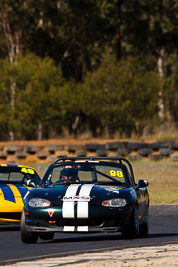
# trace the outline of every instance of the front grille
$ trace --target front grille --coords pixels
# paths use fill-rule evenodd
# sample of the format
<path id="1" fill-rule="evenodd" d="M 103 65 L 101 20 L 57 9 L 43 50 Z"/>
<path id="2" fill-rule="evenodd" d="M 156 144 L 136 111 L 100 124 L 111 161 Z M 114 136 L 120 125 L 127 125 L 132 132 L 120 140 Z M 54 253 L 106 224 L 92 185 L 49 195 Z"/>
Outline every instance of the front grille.
<path id="1" fill-rule="evenodd" d="M 59 226 L 65 226 L 63 225 L 68 226 L 99 226 L 103 224 L 104 223 L 103 219 L 61 219 L 60 221 L 60 219 L 55 223 Z"/>

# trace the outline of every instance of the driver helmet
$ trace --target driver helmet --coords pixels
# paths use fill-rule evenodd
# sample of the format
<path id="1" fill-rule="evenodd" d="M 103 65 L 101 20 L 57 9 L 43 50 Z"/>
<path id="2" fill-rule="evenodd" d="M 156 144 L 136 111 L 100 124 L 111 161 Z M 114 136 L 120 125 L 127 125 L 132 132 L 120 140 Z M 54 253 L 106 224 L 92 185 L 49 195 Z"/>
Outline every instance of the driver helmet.
<path id="1" fill-rule="evenodd" d="M 78 169 L 76 165 L 64 165 L 66 166 L 62 166 L 61 169 L 61 179 L 64 180 L 78 181 L 79 180 L 78 175 Z"/>

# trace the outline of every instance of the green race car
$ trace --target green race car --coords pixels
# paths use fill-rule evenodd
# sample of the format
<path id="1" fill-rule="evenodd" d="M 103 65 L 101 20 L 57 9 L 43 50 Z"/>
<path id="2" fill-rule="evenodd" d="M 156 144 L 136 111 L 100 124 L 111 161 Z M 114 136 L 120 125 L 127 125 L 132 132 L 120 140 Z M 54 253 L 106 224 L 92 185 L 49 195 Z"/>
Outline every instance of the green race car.
<path id="1" fill-rule="evenodd" d="M 53 239 L 55 232 L 85 233 L 98 232 L 115 232 L 120 231 L 123 237 L 130 238 L 138 236 L 147 236 L 149 229 L 148 208 L 149 210 L 149 197 L 147 188 L 148 182 L 144 180 L 139 180 L 137 185 L 135 182 L 132 166 L 127 159 L 119 157 L 102 158 L 98 157 L 64 157 L 58 159 L 48 167 L 39 187 L 28 191 L 24 198 L 24 207 L 21 220 L 21 238 L 23 243 L 36 243 L 39 238 L 47 240 Z"/>

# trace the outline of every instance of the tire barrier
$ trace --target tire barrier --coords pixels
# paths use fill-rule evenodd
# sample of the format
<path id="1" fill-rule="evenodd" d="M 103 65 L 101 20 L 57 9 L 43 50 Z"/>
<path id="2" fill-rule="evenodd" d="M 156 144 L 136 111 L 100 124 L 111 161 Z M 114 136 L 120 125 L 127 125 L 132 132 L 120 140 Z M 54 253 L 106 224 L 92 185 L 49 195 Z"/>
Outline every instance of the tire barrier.
<path id="1" fill-rule="evenodd" d="M 160 155 L 164 156 L 169 157 L 171 153 L 172 155 L 173 151 L 172 149 L 168 147 L 169 148 L 160 148 L 159 151 Z"/>
<path id="2" fill-rule="evenodd" d="M 148 146 L 148 144 L 146 143 L 130 142 L 128 142 L 127 147 L 129 149 L 132 151 L 138 151 L 140 149 L 147 148 Z"/>
<path id="3" fill-rule="evenodd" d="M 18 145 L 5 145 L 4 147 L 4 151 L 8 153 L 9 154 L 13 154 L 18 151 L 21 151 L 22 150 L 22 146 Z"/>
<path id="4" fill-rule="evenodd" d="M 135 142 L 117 141 L 102 143 L 87 143 L 82 142 L 81 144 L 62 144 L 40 145 L 37 140 L 36 143 L 38 145 L 26 145 L 24 141 L 24 145 L 21 145 L 22 141 L 18 146 L 17 144 L 7 145 L 6 144 L 0 145 L 0 163 L 18 163 L 47 162 L 51 163 L 56 159 L 60 157 L 71 156 L 76 156 L 80 157 L 93 156 L 103 157 L 108 156 L 120 156 L 129 158 L 131 161 L 142 160 L 147 159 L 155 161 L 163 159 L 169 159 L 174 161 L 178 161 L 178 142 L 161 142 L 147 143 Z"/>
<path id="5" fill-rule="evenodd" d="M 64 146 L 62 145 L 47 145 L 46 147 L 47 151 L 51 154 L 54 154 L 56 152 L 54 151 L 60 150 L 64 150 Z"/>
<path id="6" fill-rule="evenodd" d="M 93 152 L 99 149 L 105 149 L 105 143 L 104 145 L 102 144 L 93 143 L 89 143 L 85 145 L 85 149 L 90 152 Z"/>
<path id="7" fill-rule="evenodd" d="M 161 148 L 165 148 L 170 146 L 170 144 L 166 142 L 156 142 L 149 144 L 149 148 L 155 151 L 157 151 Z"/>
<path id="8" fill-rule="evenodd" d="M 43 148 L 42 146 L 38 146 L 32 145 L 34 146 L 30 145 L 29 146 L 25 146 L 25 151 L 30 154 L 35 154 L 36 153 Z"/>
<path id="9" fill-rule="evenodd" d="M 159 154 L 151 154 L 149 157 L 150 160 L 157 161 L 163 159 L 163 156 Z"/>
<path id="10" fill-rule="evenodd" d="M 80 145 L 68 145 L 65 147 L 65 151 L 66 150 L 69 152 L 75 153 L 77 150 L 81 150 L 83 147 Z"/>
<path id="11" fill-rule="evenodd" d="M 151 153 L 152 155 L 152 149 L 148 148 L 143 148 L 138 150 L 138 154 L 143 157 L 148 157 Z"/>
<path id="12" fill-rule="evenodd" d="M 127 148 L 119 148 L 117 151 L 118 156 L 125 157 L 127 157 L 131 152 L 131 150 Z"/>
<path id="13" fill-rule="evenodd" d="M 77 150 L 76 152 L 76 156 L 79 157 L 86 157 L 87 155 L 87 151 L 84 149 L 80 149 L 82 150 Z"/>
<path id="14" fill-rule="evenodd" d="M 178 150 L 178 142 L 171 142 L 170 145 L 170 147 L 174 150 Z"/>
<path id="15" fill-rule="evenodd" d="M 104 149 L 97 149 L 96 152 L 96 156 L 101 157 L 107 157 L 108 153 L 108 150 Z"/>
<path id="16" fill-rule="evenodd" d="M 127 147 L 128 142 L 109 142 L 107 143 L 106 144 L 106 149 L 110 151 L 115 151 L 119 149 L 126 149 Z"/>
<path id="17" fill-rule="evenodd" d="M 20 159 L 25 159 L 27 157 L 27 153 L 24 151 L 17 151 L 15 154 L 16 157 Z"/>

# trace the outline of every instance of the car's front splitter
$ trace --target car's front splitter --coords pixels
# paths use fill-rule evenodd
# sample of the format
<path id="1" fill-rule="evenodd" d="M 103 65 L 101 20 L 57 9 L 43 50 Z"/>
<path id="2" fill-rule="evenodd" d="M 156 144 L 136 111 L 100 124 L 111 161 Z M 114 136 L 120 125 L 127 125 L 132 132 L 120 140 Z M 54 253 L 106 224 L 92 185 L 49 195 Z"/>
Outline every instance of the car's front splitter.
<path id="1" fill-rule="evenodd" d="M 120 227 L 98 227 L 80 226 L 65 226 L 56 228 L 44 227 L 39 227 L 27 226 L 26 224 L 26 231 L 31 232 L 40 232 L 38 233 L 45 232 L 75 232 L 79 233 L 90 232 L 116 232 L 121 231 L 122 228 Z"/>

